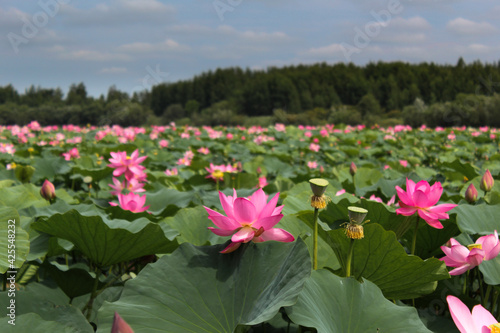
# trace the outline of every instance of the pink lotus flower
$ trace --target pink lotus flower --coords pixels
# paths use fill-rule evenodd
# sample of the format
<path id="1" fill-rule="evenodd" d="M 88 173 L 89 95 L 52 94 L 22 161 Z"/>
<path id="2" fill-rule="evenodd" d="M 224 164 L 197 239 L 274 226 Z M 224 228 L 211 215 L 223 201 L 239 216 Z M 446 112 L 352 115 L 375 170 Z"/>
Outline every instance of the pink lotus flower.
<path id="1" fill-rule="evenodd" d="M 310 150 L 315 152 L 319 152 L 320 148 L 320 145 L 319 145 L 315 143 L 311 143 L 309 147 Z"/>
<path id="2" fill-rule="evenodd" d="M 465 193 L 465 198 L 468 203 L 473 203 L 477 201 L 478 196 L 478 192 L 474 185 L 471 183 L 468 187 Z"/>
<path id="3" fill-rule="evenodd" d="M 404 167 L 405 169 L 408 165 L 408 161 L 404 160 L 399 160 L 400 165 Z"/>
<path id="4" fill-rule="evenodd" d="M 131 211 L 135 213 L 142 212 L 146 211 L 150 206 L 144 206 L 146 199 L 146 195 L 141 196 L 132 192 L 126 194 L 118 194 L 119 204 L 122 209 Z M 119 205 L 113 202 L 108 202 L 112 206 L 117 206 Z"/>
<path id="5" fill-rule="evenodd" d="M 445 262 L 446 266 L 455 268 L 448 273 L 451 275 L 459 275 L 477 266 L 482 263 L 485 253 L 480 247 L 471 247 L 471 250 L 467 247 L 462 245 L 457 241 L 455 239 L 451 238 L 449 242 L 451 246 L 449 247 L 445 246 L 441 246 L 442 251 L 444 252 L 446 256 L 439 259 Z"/>
<path id="6" fill-rule="evenodd" d="M 447 255 L 439 260 L 445 261 L 445 265 L 456 268 L 449 272 L 452 275 L 459 275 L 481 264 L 483 260 L 486 261 L 496 258 L 500 252 L 500 244 L 497 231 L 492 234 L 484 236 L 478 238 L 475 244 L 472 244 L 467 247 L 460 244 L 455 239 L 451 238 L 449 242 L 451 246 L 449 247 L 445 246 L 441 246 L 442 251 Z"/>
<path id="7" fill-rule="evenodd" d="M 260 242 L 272 240 L 283 242 L 290 242 L 294 241 L 293 235 L 283 229 L 273 228 L 283 217 L 281 213 L 283 206 L 276 207 L 279 196 L 279 192 L 267 203 L 267 196 L 262 189 L 259 189 L 248 198 L 237 197 L 236 190 L 233 190 L 233 196 L 227 196 L 220 192 L 219 195 L 222 206 L 227 216 L 225 216 L 209 208 L 205 207 L 209 215 L 208 217 L 218 228 L 211 227 L 207 228 L 217 235 L 222 236 L 228 236 L 232 235 L 231 242 L 221 253 L 229 253 L 235 251 L 242 243 L 246 243 L 250 241 L 256 242 Z"/>
<path id="8" fill-rule="evenodd" d="M 143 188 L 144 184 L 139 181 L 138 179 L 134 178 L 133 177 L 130 181 L 125 180 L 121 183 L 117 178 L 113 178 L 113 183 L 115 184 L 108 184 L 110 187 L 114 189 L 114 191 L 111 191 L 111 194 L 117 196 L 125 189 L 131 192 L 137 193 L 146 191 Z"/>
<path id="9" fill-rule="evenodd" d="M 111 333 L 135 333 L 132 329 L 124 319 L 122 319 L 120 315 L 116 312 L 115 311 Z"/>
<path id="10" fill-rule="evenodd" d="M 210 167 L 205 167 L 206 171 L 210 174 L 205 177 L 206 178 L 210 178 L 216 181 L 219 181 L 224 180 L 224 172 L 226 172 L 226 166 L 224 165 L 215 165 L 211 163 L 210 162 Z"/>
<path id="11" fill-rule="evenodd" d="M 500 252 L 500 244 L 497 231 L 495 230 L 493 234 L 488 235 L 479 237 L 476 241 L 476 244 L 480 244 L 482 248 L 485 253 L 484 260 L 487 261 L 496 258 Z"/>
<path id="12" fill-rule="evenodd" d="M 171 169 L 167 169 L 165 172 L 166 175 L 169 176 L 174 176 L 178 175 L 178 171 L 177 168 L 174 167 L 174 168 L 170 170 Z"/>
<path id="13" fill-rule="evenodd" d="M 62 154 L 67 162 L 68 161 L 72 159 L 76 159 L 80 158 L 79 152 L 77 148 L 72 148 L 69 152 L 65 153 L 62 153 Z"/>
<path id="14" fill-rule="evenodd" d="M 107 166 L 115 169 L 113 172 L 113 176 L 117 177 L 125 173 L 125 179 L 129 180 L 135 177 L 139 178 L 144 176 L 144 171 L 145 167 L 140 165 L 148 156 L 139 157 L 139 153 L 137 148 L 131 155 L 132 156 L 127 156 L 127 152 L 110 152 L 112 158 L 108 159 L 111 163 Z"/>
<path id="15" fill-rule="evenodd" d="M 267 179 L 266 176 L 262 176 L 258 178 L 258 183 L 259 181 L 258 187 L 262 188 L 268 185 Z"/>
<path id="16" fill-rule="evenodd" d="M 207 147 L 202 147 L 197 150 L 197 151 L 202 154 L 207 155 L 211 152 L 210 151 Z"/>
<path id="17" fill-rule="evenodd" d="M 419 216 L 427 222 L 431 226 L 438 229 L 444 228 L 438 219 L 448 219 L 449 215 L 445 213 L 458 205 L 454 204 L 443 204 L 434 206 L 439 200 L 443 191 L 440 181 L 430 186 L 428 182 L 423 180 L 415 184 L 412 180 L 408 179 L 406 181 L 406 191 L 404 191 L 398 186 L 396 186 L 397 193 L 400 200 L 399 203 L 400 207 L 396 211 L 397 214 L 401 214 L 405 216 L 410 216 L 417 212 Z"/>
<path id="18" fill-rule="evenodd" d="M 461 300 L 454 296 L 447 296 L 447 301 L 452 318 L 459 331 L 462 333 L 491 333 L 500 332 L 500 325 L 496 320 L 491 313 L 486 310 L 482 305 L 475 305 L 471 313 L 466 305 Z"/>
<path id="19" fill-rule="evenodd" d="M 318 165 L 316 161 L 309 161 L 308 160 L 307 165 L 310 169 L 315 169 L 319 166 Z"/>

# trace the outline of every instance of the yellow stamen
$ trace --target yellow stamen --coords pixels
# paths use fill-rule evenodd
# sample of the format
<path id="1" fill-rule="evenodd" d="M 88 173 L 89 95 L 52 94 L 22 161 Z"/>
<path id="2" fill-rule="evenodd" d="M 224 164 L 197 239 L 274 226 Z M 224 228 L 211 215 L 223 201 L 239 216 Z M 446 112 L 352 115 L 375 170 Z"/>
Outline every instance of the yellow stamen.
<path id="1" fill-rule="evenodd" d="M 470 250 L 468 251 L 470 251 L 475 248 L 480 249 L 482 249 L 482 245 L 480 244 L 471 244 L 466 247 Z"/>
<path id="2" fill-rule="evenodd" d="M 132 158 L 130 156 L 126 156 L 126 159 L 129 160 Z"/>
<path id="3" fill-rule="evenodd" d="M 350 223 L 349 222 L 345 228 L 345 232 L 347 236 L 348 237 L 352 239 L 360 239 L 364 238 L 364 233 L 363 226 L 356 224 Z"/>
<path id="4" fill-rule="evenodd" d="M 500 333 L 500 323 L 495 323 L 497 324 L 493 324 L 487 327 L 491 330 L 491 333 Z"/>
<path id="5" fill-rule="evenodd" d="M 325 196 L 324 195 L 320 196 L 312 195 L 311 198 L 311 207 L 319 209 L 322 209 L 326 207 L 327 206 L 328 198 Z"/>
<path id="6" fill-rule="evenodd" d="M 216 170 L 212 172 L 212 177 L 217 178 L 223 178 L 223 172 L 219 170 Z"/>

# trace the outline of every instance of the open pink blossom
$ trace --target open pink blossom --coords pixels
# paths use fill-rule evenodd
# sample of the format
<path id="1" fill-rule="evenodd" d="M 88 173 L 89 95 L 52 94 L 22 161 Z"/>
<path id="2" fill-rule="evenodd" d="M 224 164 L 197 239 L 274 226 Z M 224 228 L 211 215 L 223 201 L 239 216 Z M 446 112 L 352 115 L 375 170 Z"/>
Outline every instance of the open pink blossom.
<path id="1" fill-rule="evenodd" d="M 483 250 L 485 254 L 484 259 L 486 261 L 496 258 L 500 252 L 500 244 L 497 231 L 495 230 L 493 234 L 488 235 L 479 237 L 476 241 L 476 245 L 477 244 L 481 245 L 482 249 Z"/>
<path id="2" fill-rule="evenodd" d="M 215 165 L 211 163 L 210 162 L 210 166 L 205 168 L 208 173 L 210 173 L 204 178 L 210 178 L 216 181 L 219 181 L 224 180 L 224 173 L 227 169 L 226 165 Z"/>
<path id="3" fill-rule="evenodd" d="M 113 175 L 115 178 L 125 173 L 125 177 L 128 181 L 133 178 L 139 178 L 143 176 L 145 167 L 140 165 L 148 156 L 139 157 L 139 153 L 137 148 L 129 157 L 126 152 L 112 152 L 110 153 L 112 157 L 108 160 L 111 162 L 108 167 L 114 168 Z"/>
<path id="4" fill-rule="evenodd" d="M 415 184 L 412 180 L 408 179 L 406 181 L 406 192 L 397 185 L 396 188 L 399 199 L 400 208 L 396 209 L 396 213 L 406 216 L 410 216 L 417 212 L 419 216 L 427 222 L 431 226 L 438 229 L 444 228 L 438 219 L 447 219 L 450 217 L 446 212 L 457 206 L 456 204 L 446 204 L 436 205 L 442 195 L 443 189 L 440 182 L 436 182 L 431 187 L 428 182 L 423 180 Z"/>
<path id="5" fill-rule="evenodd" d="M 66 153 L 62 153 L 62 154 L 67 162 L 68 161 L 74 159 L 79 159 L 80 157 L 79 152 L 77 148 L 73 148 Z"/>
<path id="6" fill-rule="evenodd" d="M 283 242 L 290 242 L 294 241 L 294 236 L 282 229 L 273 227 L 280 221 L 283 216 L 281 213 L 283 206 L 276 207 L 279 196 L 279 192 L 267 203 L 267 196 L 262 189 L 259 189 L 247 198 L 242 197 L 238 198 L 235 190 L 233 190 L 233 196 L 227 196 L 219 191 L 220 200 L 226 216 L 206 207 L 205 208 L 209 215 L 208 217 L 218 228 L 211 227 L 207 228 L 217 235 L 222 236 L 231 236 L 231 243 L 220 253 L 229 253 L 235 251 L 242 243 L 246 243 L 250 241 L 256 242 L 260 242 L 272 240 Z"/>
<path id="7" fill-rule="evenodd" d="M 488 311 L 481 305 L 477 305 L 473 307 L 472 312 L 470 312 L 467 306 L 457 297 L 450 295 L 446 298 L 452 318 L 456 326 L 461 333 L 491 333 L 500 332 L 500 325 L 489 311 Z"/>
<path id="8" fill-rule="evenodd" d="M 141 196 L 132 192 L 126 194 L 118 194 L 119 204 L 120 207 L 125 210 L 128 210 L 135 213 L 142 212 L 146 211 L 150 206 L 144 206 L 146 199 L 146 195 Z M 113 202 L 108 202 L 112 206 L 117 206 L 119 205 Z"/>
<path id="9" fill-rule="evenodd" d="M 441 246 L 442 251 L 445 253 L 445 257 L 439 259 L 445 262 L 446 266 L 455 268 L 448 273 L 451 275 L 459 275 L 481 264 L 485 256 L 485 252 L 479 247 L 473 247 L 469 248 L 460 244 L 459 242 L 452 238 L 451 238 L 449 242 L 451 246 L 449 247 L 445 246 Z"/>

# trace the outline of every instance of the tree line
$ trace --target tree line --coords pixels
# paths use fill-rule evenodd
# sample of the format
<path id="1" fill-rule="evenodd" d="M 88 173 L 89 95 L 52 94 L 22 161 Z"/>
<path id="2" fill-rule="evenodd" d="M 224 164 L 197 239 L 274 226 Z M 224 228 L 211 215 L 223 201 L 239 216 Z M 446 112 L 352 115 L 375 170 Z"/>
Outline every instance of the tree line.
<path id="1" fill-rule="evenodd" d="M 10 85 L 0 87 L 0 124 L 22 124 L 35 119 L 42 124 L 111 124 L 130 125 L 167 123 L 171 121 L 197 125 L 227 125 L 280 122 L 292 124 L 316 124 L 329 122 L 354 124 L 358 123 L 391 125 L 398 122 L 413 125 L 425 124 L 429 126 L 473 125 L 499 125 L 497 93 L 500 88 L 500 63 L 484 63 L 477 61 L 468 64 L 461 58 L 453 65 L 426 63 L 413 64 L 402 62 L 380 62 L 359 66 L 349 63 L 302 65 L 269 68 L 259 71 L 235 67 L 205 72 L 188 80 L 155 85 L 151 89 L 129 95 L 112 86 L 105 95 L 95 98 L 87 95 L 84 83 L 72 84 L 65 97 L 60 88 L 51 89 L 32 86 L 20 94 Z"/>

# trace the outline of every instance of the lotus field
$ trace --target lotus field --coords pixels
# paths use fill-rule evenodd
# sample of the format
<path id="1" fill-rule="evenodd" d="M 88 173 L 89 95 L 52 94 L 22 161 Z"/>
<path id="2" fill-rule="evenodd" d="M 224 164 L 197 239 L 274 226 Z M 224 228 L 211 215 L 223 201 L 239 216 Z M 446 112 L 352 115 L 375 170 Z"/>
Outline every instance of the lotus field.
<path id="1" fill-rule="evenodd" d="M 500 131 L 492 128 L 378 128 L 325 125 L 318 127 L 276 125 L 271 128 L 162 126 L 143 128 L 55 126 L 43 127 L 34 121 L 26 126 L 0 126 L 0 271 L 3 283 L 0 299 L 2 332 L 289 332 L 357 333 L 418 332 L 500 332 L 500 245 L 497 233 L 500 229 Z"/>

